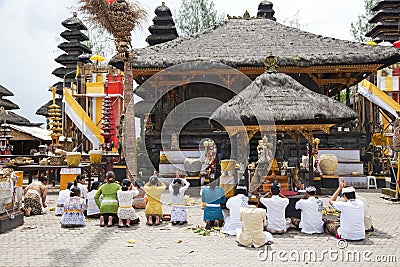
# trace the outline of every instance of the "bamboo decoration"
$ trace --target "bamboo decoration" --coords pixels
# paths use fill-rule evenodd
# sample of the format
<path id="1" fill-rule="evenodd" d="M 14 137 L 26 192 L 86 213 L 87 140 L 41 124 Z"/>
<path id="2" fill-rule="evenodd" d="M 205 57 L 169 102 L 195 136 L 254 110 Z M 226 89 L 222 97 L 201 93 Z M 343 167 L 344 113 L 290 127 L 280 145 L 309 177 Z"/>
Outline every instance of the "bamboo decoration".
<path id="1" fill-rule="evenodd" d="M 139 4 L 130 2 L 126 0 L 117 0 L 113 1 L 101 0 L 79 0 L 80 6 L 80 11 L 87 15 L 89 20 L 98 26 L 105 29 L 109 33 L 113 35 L 116 49 L 121 60 L 125 60 L 131 48 L 131 33 L 140 23 L 146 16 L 145 10 L 140 7 Z"/>
<path id="2" fill-rule="evenodd" d="M 62 146 L 59 142 L 59 138 L 62 134 L 62 124 L 60 121 L 62 120 L 61 115 L 61 111 L 60 106 L 56 104 L 56 99 L 55 97 L 57 88 L 56 87 L 52 87 L 52 92 L 53 104 L 48 107 L 49 109 L 48 113 L 50 121 L 50 131 L 52 131 L 51 135 L 53 148 L 59 148 Z"/>

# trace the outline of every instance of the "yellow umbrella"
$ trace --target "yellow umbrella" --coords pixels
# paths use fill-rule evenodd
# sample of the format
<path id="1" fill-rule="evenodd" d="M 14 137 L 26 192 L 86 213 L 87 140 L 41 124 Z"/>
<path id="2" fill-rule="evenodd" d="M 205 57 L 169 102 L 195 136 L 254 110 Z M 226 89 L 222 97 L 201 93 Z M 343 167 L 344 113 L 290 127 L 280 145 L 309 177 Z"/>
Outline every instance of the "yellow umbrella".
<path id="1" fill-rule="evenodd" d="M 105 58 L 97 54 L 96 54 L 92 56 L 91 55 L 90 60 L 100 62 L 105 60 Z"/>
<path id="2" fill-rule="evenodd" d="M 368 45 L 373 45 L 374 46 L 378 44 L 371 39 L 370 39 L 366 42 L 364 43 Z"/>

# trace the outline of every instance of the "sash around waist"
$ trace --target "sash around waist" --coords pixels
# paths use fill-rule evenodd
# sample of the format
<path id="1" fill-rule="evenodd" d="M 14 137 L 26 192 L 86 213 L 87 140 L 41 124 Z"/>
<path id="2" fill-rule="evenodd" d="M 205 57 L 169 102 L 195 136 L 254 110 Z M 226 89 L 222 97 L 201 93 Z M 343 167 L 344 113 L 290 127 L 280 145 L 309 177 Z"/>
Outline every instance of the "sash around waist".
<path id="1" fill-rule="evenodd" d="M 209 207 L 220 207 L 220 204 L 212 204 L 206 203 L 206 206 Z"/>
<path id="2" fill-rule="evenodd" d="M 118 203 L 118 201 L 116 200 L 104 200 L 103 198 L 102 203 Z"/>

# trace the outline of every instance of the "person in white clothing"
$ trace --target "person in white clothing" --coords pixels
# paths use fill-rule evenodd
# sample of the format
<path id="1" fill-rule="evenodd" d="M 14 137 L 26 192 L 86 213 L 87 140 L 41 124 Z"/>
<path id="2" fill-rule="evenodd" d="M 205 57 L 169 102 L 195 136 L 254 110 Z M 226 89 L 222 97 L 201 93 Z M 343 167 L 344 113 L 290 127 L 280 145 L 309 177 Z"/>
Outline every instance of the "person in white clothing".
<path id="1" fill-rule="evenodd" d="M 96 204 L 94 198 L 94 196 L 98 190 L 101 184 L 97 181 L 96 181 L 92 183 L 91 186 L 90 190 L 87 195 L 87 215 L 88 217 L 99 218 L 100 216 L 100 210 Z M 99 200 L 101 204 L 102 198 L 102 196 L 101 195 L 99 199 Z"/>
<path id="2" fill-rule="evenodd" d="M 329 202 L 335 209 L 341 211 L 340 220 L 340 225 L 333 223 L 333 225 L 329 222 L 327 225 L 327 229 L 330 233 L 334 234 L 337 238 L 349 240 L 361 240 L 365 238 L 364 215 L 364 203 L 360 200 L 356 199 L 355 190 L 353 187 L 345 187 L 344 180 L 345 179 L 341 178 L 339 183 L 339 187 L 331 198 Z M 345 201 L 335 201 L 341 192 Z"/>
<path id="3" fill-rule="evenodd" d="M 88 190 L 86 184 L 85 186 L 86 177 L 83 175 L 77 175 L 76 179 L 77 181 L 77 185 L 80 190 L 80 197 L 84 199 L 85 201 L 87 198 Z"/>
<path id="4" fill-rule="evenodd" d="M 324 223 L 322 219 L 323 202 L 315 197 L 316 192 L 316 188 L 313 186 L 308 186 L 306 189 L 306 193 L 305 197 L 299 200 L 295 205 L 295 209 L 301 210 L 301 220 L 296 218 L 291 218 L 293 223 L 296 227 L 301 228 L 301 232 L 307 234 L 324 233 Z"/>
<path id="5" fill-rule="evenodd" d="M 172 204 L 174 205 L 171 211 L 171 223 L 174 225 L 178 224 L 182 225 L 186 223 L 187 221 L 187 215 L 186 208 L 183 206 L 184 202 L 184 197 L 185 191 L 189 188 L 190 184 L 186 179 L 180 179 L 178 173 L 177 176 L 178 178 L 174 179 L 172 183 L 169 186 L 169 191 L 172 195 Z"/>
<path id="6" fill-rule="evenodd" d="M 369 211 L 369 205 L 367 199 L 360 195 L 356 194 L 356 199 L 361 200 L 364 204 L 364 223 L 365 231 L 366 233 L 375 231 L 374 230 L 374 228 L 372 224 L 372 218 Z"/>
<path id="7" fill-rule="evenodd" d="M 63 214 L 64 210 L 64 204 L 70 197 L 70 190 L 73 184 L 72 182 L 68 182 L 67 184 L 67 188 L 59 192 L 57 203 L 57 206 L 55 210 L 55 214 L 56 216 L 60 216 Z"/>
<path id="8" fill-rule="evenodd" d="M 236 188 L 236 194 L 235 196 L 228 199 L 226 203 L 226 206 L 229 210 L 230 217 L 225 218 L 225 222 L 223 227 L 221 231 L 226 234 L 234 236 L 236 235 L 236 229 L 238 228 L 242 228 L 242 223 L 240 220 L 240 209 L 243 208 L 247 208 L 249 199 L 247 196 L 247 190 L 246 186 L 240 185 L 239 184 Z"/>
<path id="9" fill-rule="evenodd" d="M 134 196 L 138 195 L 138 191 L 133 185 L 129 179 L 123 179 L 121 189 L 117 191 L 117 195 L 119 207 L 117 213 L 119 221 L 118 227 L 123 227 L 124 225 L 123 223 L 125 219 L 126 221 L 125 227 L 130 227 L 132 221 L 134 224 L 139 223 L 139 217 L 133 207 L 132 202 Z"/>
<path id="10" fill-rule="evenodd" d="M 260 198 L 260 202 L 267 208 L 267 223 L 266 230 L 271 233 L 278 234 L 285 233 L 289 227 L 291 222 L 290 218 L 285 219 L 285 210 L 289 203 L 289 201 L 284 195 L 280 193 L 280 183 L 275 182 L 271 185 L 270 192 L 265 197 Z M 272 197 L 268 198 L 266 197 L 272 195 Z"/>

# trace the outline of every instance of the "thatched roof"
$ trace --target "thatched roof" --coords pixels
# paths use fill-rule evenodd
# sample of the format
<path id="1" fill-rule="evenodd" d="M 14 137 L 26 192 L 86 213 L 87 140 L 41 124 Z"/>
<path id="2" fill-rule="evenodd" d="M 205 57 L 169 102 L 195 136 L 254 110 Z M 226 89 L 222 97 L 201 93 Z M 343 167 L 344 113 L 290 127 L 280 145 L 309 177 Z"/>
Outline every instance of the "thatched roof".
<path id="1" fill-rule="evenodd" d="M 35 114 L 38 115 L 48 117 L 48 107 L 53 104 L 53 100 L 49 100 L 48 102 L 43 105 L 37 110 Z M 61 108 L 62 104 L 62 99 L 56 99 L 56 104 L 60 106 Z"/>
<path id="2" fill-rule="evenodd" d="M 6 121 L 8 124 L 12 124 L 22 126 L 40 126 L 44 123 L 34 123 L 30 122 L 27 118 L 21 116 L 13 112 L 9 111 L 7 113 Z M 1 115 L 1 121 L 3 122 L 4 119 Z"/>
<path id="3" fill-rule="evenodd" d="M 0 98 L 0 107 L 4 107 L 5 110 L 10 110 L 19 109 L 19 106 L 11 101 L 7 99 Z"/>
<path id="4" fill-rule="evenodd" d="M 233 67 L 246 66 L 263 66 L 264 59 L 272 52 L 274 56 L 279 57 L 279 66 L 291 66 L 306 67 L 319 65 L 364 64 L 378 63 L 388 65 L 400 61 L 400 57 L 395 48 L 391 47 L 374 46 L 317 35 L 284 25 L 268 19 L 260 18 L 256 19 L 229 19 L 199 34 L 188 37 L 182 37 L 166 43 L 135 50 L 132 59 L 132 68 L 164 68 L 181 63 L 195 61 L 210 61 L 222 63 Z"/>
<path id="5" fill-rule="evenodd" d="M 359 117 L 353 110 L 341 103 L 329 97 L 313 92 L 302 85 L 289 76 L 281 73 L 265 73 L 260 76 L 245 89 L 226 103 L 220 106 L 212 115 L 210 120 L 214 126 L 219 127 L 218 123 L 224 126 L 242 125 L 242 121 L 244 125 L 269 125 L 273 123 L 277 125 L 321 124 L 335 124 L 351 120 Z"/>
<path id="6" fill-rule="evenodd" d="M 1 84 L 0 86 L 0 96 L 14 96 L 14 94 L 3 86 Z"/>

